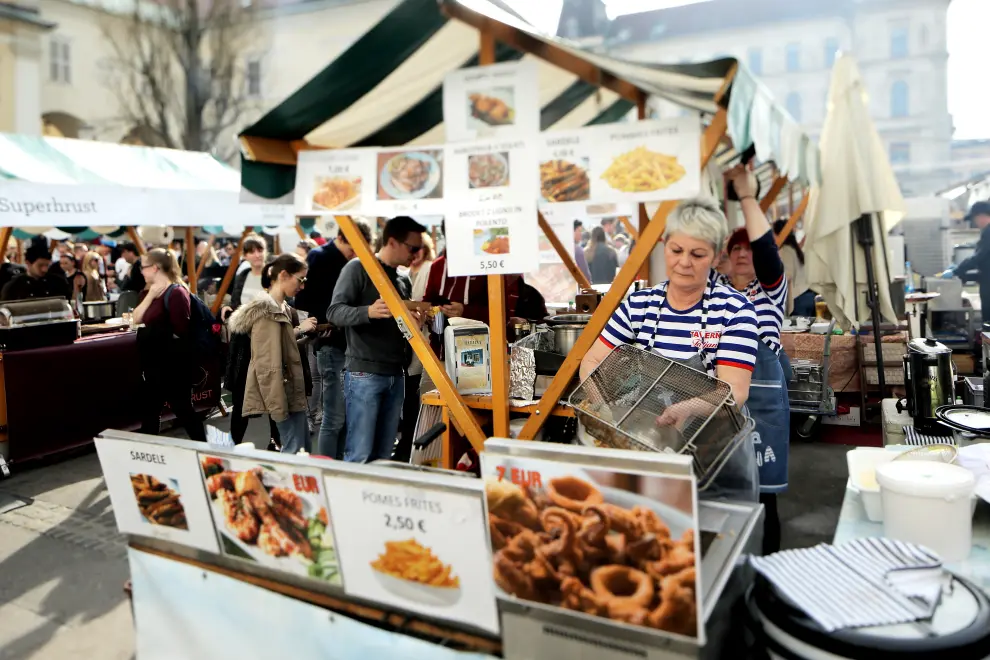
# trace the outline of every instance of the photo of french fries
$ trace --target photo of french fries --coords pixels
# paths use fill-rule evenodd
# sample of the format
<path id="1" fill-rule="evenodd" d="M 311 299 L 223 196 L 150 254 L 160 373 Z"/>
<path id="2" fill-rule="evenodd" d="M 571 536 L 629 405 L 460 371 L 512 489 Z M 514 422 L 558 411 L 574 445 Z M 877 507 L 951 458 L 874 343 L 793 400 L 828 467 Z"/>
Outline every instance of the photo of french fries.
<path id="1" fill-rule="evenodd" d="M 657 153 L 649 150 L 644 146 L 639 146 L 634 149 L 616 157 L 600 177 L 613 189 L 629 193 L 646 193 L 665 189 L 681 180 L 686 174 L 685 168 L 680 164 L 675 156 Z"/>
<path id="2" fill-rule="evenodd" d="M 131 474 L 130 479 L 139 510 L 144 520 L 151 524 L 165 526 L 183 530 L 188 530 L 186 515 L 177 490 L 167 485 L 153 476 L 145 474 Z"/>
<path id="3" fill-rule="evenodd" d="M 431 550 L 414 539 L 386 542 L 384 551 L 370 565 L 375 570 L 400 579 L 434 587 L 455 589 L 460 587 L 460 578 L 454 574 L 451 566 L 442 562 Z"/>
<path id="4" fill-rule="evenodd" d="M 565 160 L 557 159 L 540 163 L 541 196 L 545 201 L 552 202 L 585 201 L 590 198 L 590 183 L 587 170 L 588 166 L 586 159 L 580 159 L 581 163 L 575 163 Z"/>

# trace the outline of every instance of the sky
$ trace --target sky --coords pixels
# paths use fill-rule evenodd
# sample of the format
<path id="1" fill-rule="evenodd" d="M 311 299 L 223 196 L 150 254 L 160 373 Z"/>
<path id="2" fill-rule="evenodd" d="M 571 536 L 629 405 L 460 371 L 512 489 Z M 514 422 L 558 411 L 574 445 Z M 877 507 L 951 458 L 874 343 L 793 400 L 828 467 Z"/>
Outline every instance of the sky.
<path id="1" fill-rule="evenodd" d="M 990 23 L 990 0 L 953 0 L 949 9 L 947 30 L 949 55 L 948 74 L 948 92 L 949 110 L 952 114 L 956 130 L 954 139 L 990 139 L 990 88 L 986 63 L 990 55 L 990 45 L 987 38 L 987 27 Z"/>

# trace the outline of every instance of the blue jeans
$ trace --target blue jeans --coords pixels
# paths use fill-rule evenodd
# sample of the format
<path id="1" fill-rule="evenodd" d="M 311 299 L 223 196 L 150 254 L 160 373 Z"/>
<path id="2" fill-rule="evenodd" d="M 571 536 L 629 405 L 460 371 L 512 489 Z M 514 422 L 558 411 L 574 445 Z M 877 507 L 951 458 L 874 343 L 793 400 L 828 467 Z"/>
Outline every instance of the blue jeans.
<path id="1" fill-rule="evenodd" d="M 280 435 L 282 453 L 295 454 L 301 450 L 310 451 L 310 438 L 308 427 L 306 411 L 291 412 L 286 420 L 275 423 Z"/>
<path id="2" fill-rule="evenodd" d="M 363 372 L 346 371 L 344 384 L 347 426 L 344 460 L 348 462 L 365 463 L 380 459 L 388 459 L 392 456 L 401 416 L 404 397 L 405 381 L 404 375 L 388 376 Z"/>
<path id="3" fill-rule="evenodd" d="M 322 385 L 322 420 L 317 443 L 317 454 L 336 459 L 340 458 L 341 435 L 345 425 L 345 408 L 343 386 L 343 376 L 345 360 L 345 352 L 341 349 L 324 345 L 317 351 L 317 366 Z"/>

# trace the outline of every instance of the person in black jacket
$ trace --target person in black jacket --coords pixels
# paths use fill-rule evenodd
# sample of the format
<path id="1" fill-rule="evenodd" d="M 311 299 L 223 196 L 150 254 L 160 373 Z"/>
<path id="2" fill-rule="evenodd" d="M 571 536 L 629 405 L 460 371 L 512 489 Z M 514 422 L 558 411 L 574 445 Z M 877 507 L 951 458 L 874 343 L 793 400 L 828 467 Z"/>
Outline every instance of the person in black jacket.
<path id="1" fill-rule="evenodd" d="M 346 345 L 345 332 L 341 329 L 328 329 L 321 333 L 314 346 L 316 367 L 313 371 L 314 393 L 311 401 L 310 412 L 322 411 L 316 454 L 334 458 L 342 458 L 342 439 L 345 422 L 344 397 L 342 383 Z M 337 281 L 344 266 L 355 257 L 354 251 L 344 235 L 338 231 L 337 236 L 325 245 L 310 251 L 307 257 L 308 268 L 307 286 L 296 295 L 295 307 L 306 312 L 322 326 L 327 326 L 327 313 Z M 371 228 L 362 221 L 353 221 L 368 243 L 372 238 Z M 319 397 L 316 392 L 323 386 Z"/>
<path id="2" fill-rule="evenodd" d="M 51 254 L 47 246 L 47 240 L 42 237 L 33 241 L 26 251 L 25 258 L 27 269 L 25 273 L 16 276 L 4 285 L 0 296 L 0 300 L 6 301 L 33 298 L 62 297 L 68 298 L 70 293 L 68 281 L 63 277 L 54 273 L 48 273 L 51 265 Z"/>
<path id="3" fill-rule="evenodd" d="M 974 254 L 957 265 L 954 270 L 955 275 L 966 281 L 975 281 L 979 284 L 981 304 L 985 322 L 990 319 L 990 299 L 990 228 L 990 202 L 981 201 L 973 204 L 966 219 L 982 231 Z M 951 270 L 944 273 L 949 274 Z"/>
<path id="4" fill-rule="evenodd" d="M 262 285 L 262 271 L 267 262 L 267 244 L 263 238 L 255 234 L 250 234 L 243 240 L 242 249 L 244 260 L 250 265 L 238 272 L 234 279 L 232 288 L 230 305 L 222 307 L 221 314 L 221 320 L 225 321 L 230 314 L 243 304 L 251 301 L 265 290 Z"/>
<path id="5" fill-rule="evenodd" d="M 120 245 L 120 250 L 121 256 L 130 266 L 126 275 L 119 285 L 121 292 L 126 291 L 139 292 L 144 290 L 146 285 L 145 279 L 140 264 L 140 256 L 138 252 L 138 248 L 132 243 L 127 242 Z"/>

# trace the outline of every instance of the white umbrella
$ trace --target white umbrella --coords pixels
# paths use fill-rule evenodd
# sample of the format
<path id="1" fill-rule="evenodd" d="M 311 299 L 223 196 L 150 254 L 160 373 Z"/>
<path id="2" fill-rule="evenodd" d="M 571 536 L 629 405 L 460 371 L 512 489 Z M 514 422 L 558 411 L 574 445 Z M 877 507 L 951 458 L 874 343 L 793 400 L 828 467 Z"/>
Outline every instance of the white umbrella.
<path id="1" fill-rule="evenodd" d="M 854 58 L 842 54 L 835 63 L 829 94 L 828 110 L 820 142 L 822 184 L 812 187 L 806 225 L 807 238 L 805 246 L 806 270 L 810 288 L 824 296 L 834 317 L 844 327 L 857 327 L 871 315 L 866 303 L 867 271 L 864 248 L 858 243 L 855 222 L 862 214 L 872 214 L 874 244 L 872 250 L 880 314 L 889 321 L 896 323 L 888 286 L 886 235 L 904 216 L 905 205 L 885 148 L 869 115 L 867 93 Z"/>

